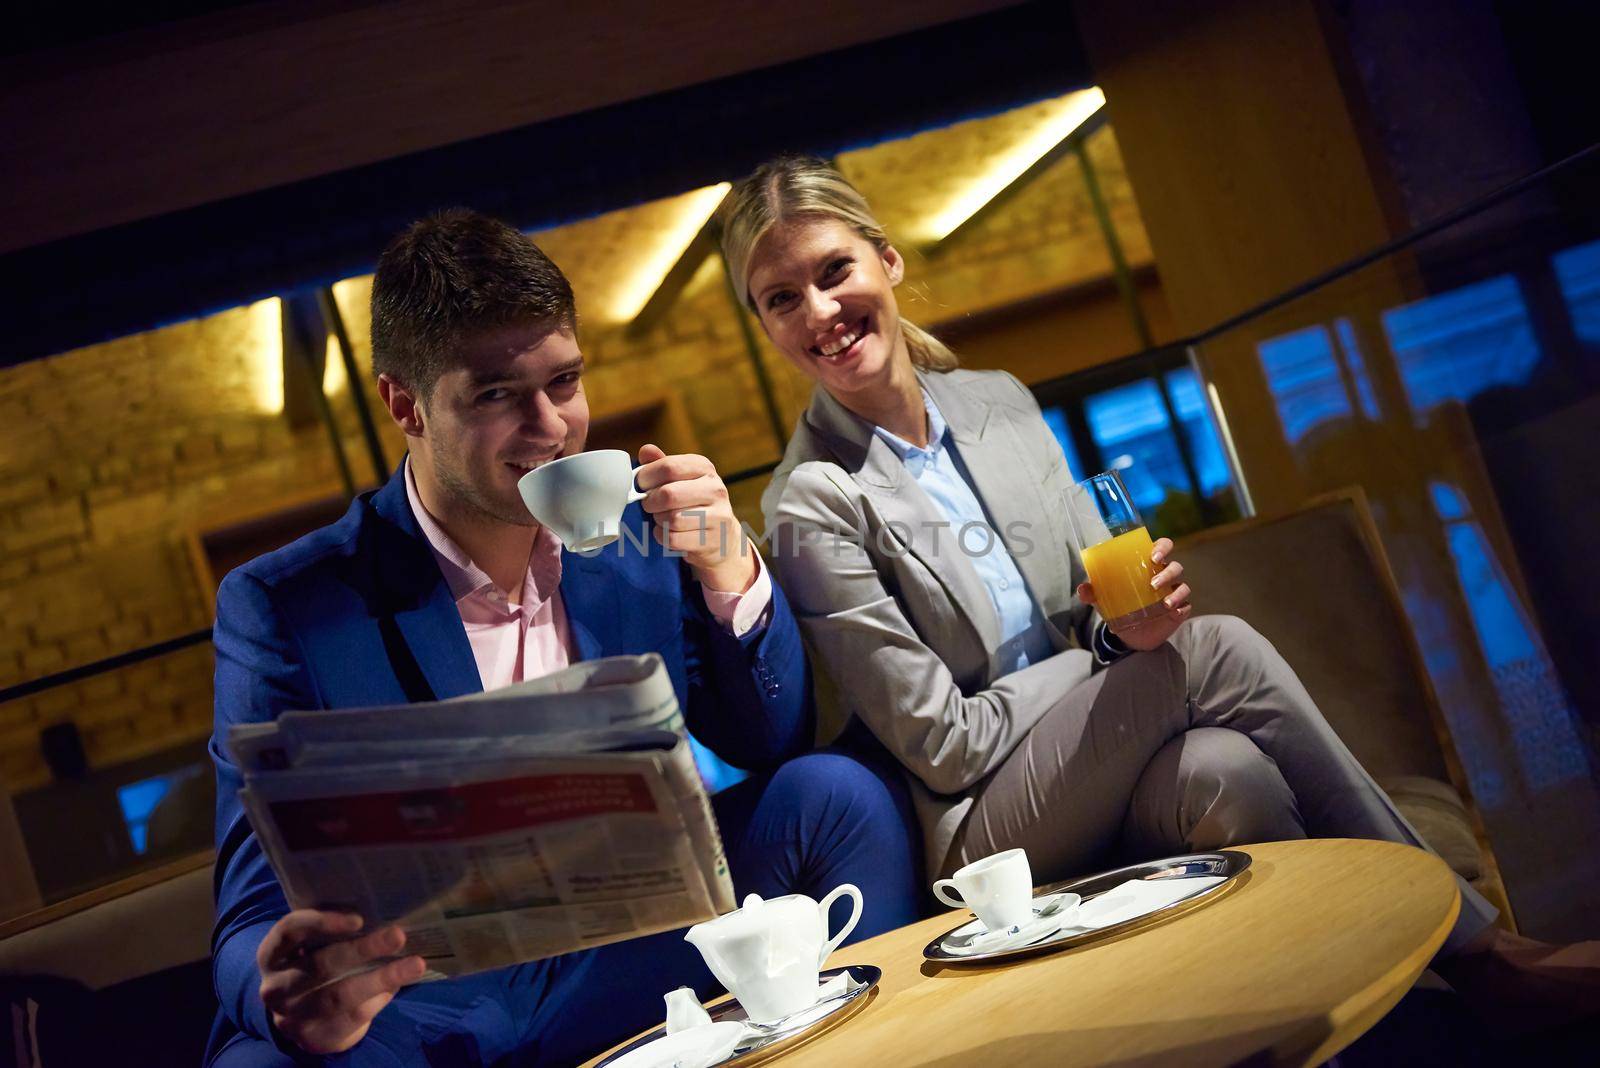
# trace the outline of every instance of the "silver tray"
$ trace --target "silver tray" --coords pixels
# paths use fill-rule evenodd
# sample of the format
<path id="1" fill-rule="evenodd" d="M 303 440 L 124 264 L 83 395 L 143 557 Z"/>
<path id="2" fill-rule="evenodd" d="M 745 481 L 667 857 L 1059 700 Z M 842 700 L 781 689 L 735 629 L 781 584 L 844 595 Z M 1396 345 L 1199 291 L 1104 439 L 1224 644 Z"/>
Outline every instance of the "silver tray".
<path id="1" fill-rule="evenodd" d="M 1236 878 L 1250 867 L 1250 855 L 1233 849 L 1218 852 L 1180 855 L 1047 885 L 1036 890 L 1035 897 L 1064 892 L 1078 893 L 1085 903 L 1130 880 L 1157 879 L 1162 880 L 1221 876 L 1224 881 L 1210 886 L 1190 896 L 1119 923 L 1093 930 L 1075 932 L 1060 928 L 1029 943 L 986 952 L 950 953 L 944 947 L 945 940 L 971 920 L 950 928 L 924 947 L 923 959 L 942 964 L 988 963 L 1070 949 L 1151 925 L 1194 908 L 1234 887 Z"/>
<path id="2" fill-rule="evenodd" d="M 820 984 L 848 971 L 858 987 L 831 1000 L 838 1004 L 820 1017 L 787 1027 L 783 1020 L 771 1025 L 751 1024 L 755 1032 L 740 1042 L 731 1056 L 719 1062 L 712 1068 L 734 1068 L 757 1064 L 830 1030 L 864 1007 L 881 980 L 881 968 L 869 965 L 853 965 L 822 970 L 819 975 Z M 747 1022 L 745 1011 L 734 998 L 729 998 L 707 1009 L 712 1022 Z M 636 1049 L 665 1036 L 664 1024 L 611 1053 L 597 1064 L 595 1068 L 602 1068 Z M 812 1014 L 818 1006 L 814 1006 L 795 1016 Z"/>

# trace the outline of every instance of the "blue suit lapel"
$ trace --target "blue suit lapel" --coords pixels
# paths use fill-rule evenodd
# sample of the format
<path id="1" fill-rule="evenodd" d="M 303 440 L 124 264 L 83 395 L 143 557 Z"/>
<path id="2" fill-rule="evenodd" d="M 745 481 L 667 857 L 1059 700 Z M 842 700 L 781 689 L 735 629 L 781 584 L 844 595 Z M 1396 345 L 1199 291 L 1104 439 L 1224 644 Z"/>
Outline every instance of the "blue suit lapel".
<path id="1" fill-rule="evenodd" d="M 441 579 L 426 602 L 413 609 L 395 612 L 394 620 L 435 698 L 441 700 L 478 692 L 483 689 L 475 659 L 457 608 L 447 585 Z"/>
<path id="2" fill-rule="evenodd" d="M 617 630 L 621 619 L 618 590 L 613 565 L 601 556 L 586 557 L 563 549 L 561 592 L 570 632 L 575 642 L 578 661 L 598 659 L 619 646 Z"/>
<path id="3" fill-rule="evenodd" d="M 483 690 L 471 646 L 455 602 L 410 508 L 402 467 L 373 497 L 372 506 L 386 522 L 376 524 L 371 555 L 376 567 L 373 608 L 390 662 L 409 700 L 447 699 Z"/>

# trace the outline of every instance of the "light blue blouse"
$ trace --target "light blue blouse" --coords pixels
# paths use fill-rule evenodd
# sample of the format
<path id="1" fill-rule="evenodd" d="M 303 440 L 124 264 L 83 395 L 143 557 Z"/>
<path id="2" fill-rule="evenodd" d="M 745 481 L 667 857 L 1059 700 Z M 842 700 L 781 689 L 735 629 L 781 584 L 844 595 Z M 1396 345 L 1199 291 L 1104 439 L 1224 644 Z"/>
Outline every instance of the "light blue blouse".
<path id="1" fill-rule="evenodd" d="M 928 447 L 918 447 L 878 426 L 873 430 L 900 458 L 913 479 L 943 513 L 988 592 L 998 617 L 1002 642 L 997 657 L 999 675 L 1008 674 L 1049 657 L 1053 651 L 1042 613 L 975 491 L 943 416 L 925 390 L 922 394 L 929 422 Z"/>

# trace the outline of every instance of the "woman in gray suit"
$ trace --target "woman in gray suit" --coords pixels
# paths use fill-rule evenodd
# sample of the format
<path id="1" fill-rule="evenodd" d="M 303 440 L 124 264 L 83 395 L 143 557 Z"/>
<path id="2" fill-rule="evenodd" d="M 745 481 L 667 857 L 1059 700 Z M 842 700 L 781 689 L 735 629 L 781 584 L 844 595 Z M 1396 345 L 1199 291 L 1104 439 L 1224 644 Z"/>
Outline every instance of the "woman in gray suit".
<path id="1" fill-rule="evenodd" d="M 1118 855 L 1135 858 L 1310 835 L 1382 839 L 1424 845 L 1329 727 L 1289 666 L 1250 625 L 1231 617 L 1190 617 L 1189 589 L 1167 538 L 1154 543 L 1165 612 L 1113 633 L 1099 617 L 1064 516 L 1063 493 L 1074 479 L 1030 392 L 1009 373 L 962 371 L 946 346 L 899 316 L 895 293 L 906 266 L 859 192 L 823 161 L 796 157 L 770 162 L 737 187 L 723 213 L 723 246 L 735 285 L 776 347 L 818 386 L 763 499 L 771 565 L 841 703 L 906 768 L 924 830 L 930 875 L 1009 847 L 1025 847 L 1037 878 L 1053 880 L 1090 870 Z M 1463 908 L 1445 950 L 1490 946 L 1495 909 L 1463 881 Z"/>

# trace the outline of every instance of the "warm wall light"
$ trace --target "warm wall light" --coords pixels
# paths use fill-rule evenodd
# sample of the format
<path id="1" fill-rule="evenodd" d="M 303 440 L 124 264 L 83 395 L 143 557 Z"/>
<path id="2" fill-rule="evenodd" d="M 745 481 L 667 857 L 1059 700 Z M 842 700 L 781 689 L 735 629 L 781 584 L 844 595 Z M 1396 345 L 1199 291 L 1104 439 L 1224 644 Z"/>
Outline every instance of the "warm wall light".
<path id="1" fill-rule="evenodd" d="M 336 396 L 346 388 L 348 381 L 340 348 L 336 337 L 330 333 L 326 345 L 322 384 L 323 394 L 329 397 Z"/>
<path id="2" fill-rule="evenodd" d="M 248 305 L 249 328 L 244 356 L 249 385 L 256 410 L 269 415 L 280 414 L 284 409 L 282 304 L 280 298 L 272 297 Z"/>
<path id="3" fill-rule="evenodd" d="M 1057 106 L 1032 134 L 1007 150 L 993 157 L 982 175 L 961 191 L 926 225 L 925 239 L 931 241 L 942 240 L 973 215 L 1106 104 L 1104 94 L 1097 86 L 1060 97 Z"/>
<path id="4" fill-rule="evenodd" d="M 365 315 L 369 304 L 374 275 L 363 275 L 336 281 L 331 287 L 334 304 L 339 314 L 348 323 L 354 314 Z"/>
<path id="5" fill-rule="evenodd" d="M 663 227 L 657 246 L 644 252 L 632 274 L 618 286 L 610 310 L 610 317 L 617 322 L 629 322 L 639 313 L 732 187 L 724 182 L 681 195 L 677 200 L 675 217 Z"/>

